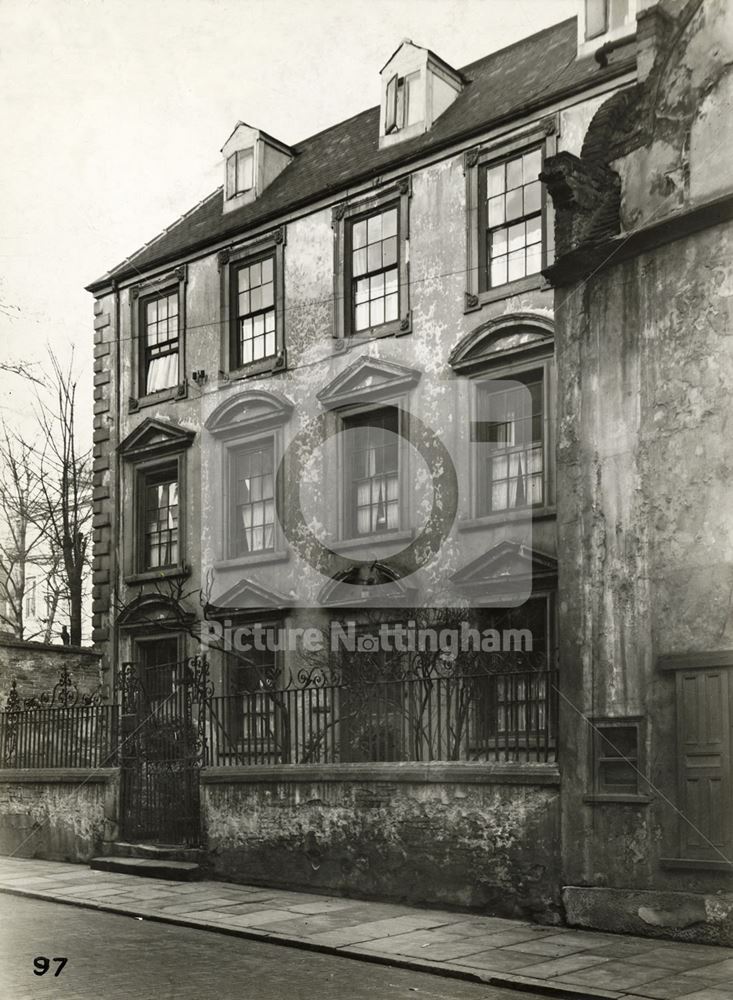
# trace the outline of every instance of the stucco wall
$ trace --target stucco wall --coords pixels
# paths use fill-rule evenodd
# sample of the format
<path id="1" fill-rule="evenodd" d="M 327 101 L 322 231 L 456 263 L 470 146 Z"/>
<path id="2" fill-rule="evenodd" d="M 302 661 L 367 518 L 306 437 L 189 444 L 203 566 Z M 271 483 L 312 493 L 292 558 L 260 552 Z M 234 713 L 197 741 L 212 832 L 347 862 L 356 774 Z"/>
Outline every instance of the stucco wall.
<path id="1" fill-rule="evenodd" d="M 41 643 L 2 639 L 0 643 L 0 706 L 5 703 L 13 679 L 17 680 L 17 691 L 23 697 L 37 696 L 44 692 L 51 692 L 59 679 L 60 672 L 66 668 L 81 693 L 89 693 L 97 689 L 100 682 L 100 655 L 90 649 L 48 645 Z"/>
<path id="2" fill-rule="evenodd" d="M 100 851 L 102 842 L 114 840 L 116 835 L 118 772 L 112 769 L 90 771 L 85 769 L 65 770 L 0 770 L 0 854 L 65 861 L 87 861 Z"/>
<path id="3" fill-rule="evenodd" d="M 467 771 L 463 780 L 445 765 L 385 767 L 353 766 L 289 774 L 282 768 L 254 779 L 248 769 L 213 769 L 202 772 L 203 812 L 210 864 L 216 877 L 234 881 L 333 891 L 351 895 L 455 906 L 552 923 L 559 921 L 558 868 L 558 777 L 553 768 L 545 769 L 545 780 L 517 772 L 492 782 Z"/>

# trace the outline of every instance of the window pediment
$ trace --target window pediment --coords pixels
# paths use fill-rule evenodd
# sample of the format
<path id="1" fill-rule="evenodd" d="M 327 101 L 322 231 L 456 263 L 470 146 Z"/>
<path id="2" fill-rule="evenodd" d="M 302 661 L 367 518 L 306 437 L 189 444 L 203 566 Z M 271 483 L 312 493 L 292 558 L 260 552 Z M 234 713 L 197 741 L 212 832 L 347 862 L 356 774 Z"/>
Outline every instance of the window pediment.
<path id="1" fill-rule="evenodd" d="M 339 573 L 322 588 L 318 596 L 319 605 L 331 607 L 382 606 L 409 605 L 415 598 L 415 590 L 407 587 L 386 567 L 376 562 L 371 565 L 364 565 Z"/>
<path id="2" fill-rule="evenodd" d="M 452 576 L 452 583 L 457 589 L 469 593 L 479 589 L 488 593 L 500 593 L 505 591 L 510 594 L 554 585 L 557 577 L 557 560 L 549 555 L 518 542 L 505 540 L 465 566 Z"/>
<path id="3" fill-rule="evenodd" d="M 205 423 L 206 429 L 212 434 L 219 437 L 233 436 L 242 431 L 270 428 L 281 425 L 289 419 L 293 409 L 293 403 L 282 394 L 264 390 L 250 390 L 227 400 L 214 410 Z"/>
<path id="4" fill-rule="evenodd" d="M 418 370 L 365 355 L 344 369 L 332 382 L 317 393 L 317 397 L 324 407 L 331 409 L 359 402 L 382 399 L 410 390 L 419 380 L 422 374 Z"/>
<path id="5" fill-rule="evenodd" d="M 454 370 L 461 372 L 470 372 L 508 352 L 522 351 L 551 343 L 554 336 L 554 325 L 551 319 L 540 315 L 529 313 L 514 313 L 510 315 L 499 317 L 481 325 L 462 339 L 449 355 L 449 363 Z"/>
<path id="6" fill-rule="evenodd" d="M 289 597 L 264 587 L 250 580 L 243 579 L 206 606 L 206 617 L 215 619 L 227 617 L 231 618 L 244 615 L 250 617 L 258 614 L 266 614 L 280 611 L 293 605 L 293 600 Z"/>
<path id="7" fill-rule="evenodd" d="M 153 418 L 147 418 L 124 439 L 118 447 L 119 454 L 128 461 L 137 461 L 176 453 L 188 448 L 192 443 L 195 437 L 195 431 L 191 430 Z"/>
<path id="8" fill-rule="evenodd" d="M 124 629 L 149 629 L 154 626 L 159 626 L 171 629 L 181 627 L 191 626 L 196 616 L 192 613 L 184 612 L 178 602 L 161 594 L 150 593 L 141 595 L 121 610 L 117 620 L 118 626 Z"/>

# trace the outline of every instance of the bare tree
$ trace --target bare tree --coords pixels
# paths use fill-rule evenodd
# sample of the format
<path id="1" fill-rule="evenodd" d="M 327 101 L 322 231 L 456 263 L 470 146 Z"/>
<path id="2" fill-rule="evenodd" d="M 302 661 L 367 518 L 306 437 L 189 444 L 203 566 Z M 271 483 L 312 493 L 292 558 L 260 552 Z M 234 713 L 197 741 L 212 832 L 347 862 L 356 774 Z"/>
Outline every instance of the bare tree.
<path id="1" fill-rule="evenodd" d="M 93 483 L 91 450 L 80 445 L 77 424 L 77 382 L 74 372 L 73 354 L 67 367 L 63 368 L 56 355 L 50 354 L 51 369 L 43 391 L 36 391 L 36 416 L 41 446 L 25 444 L 31 471 L 38 485 L 38 497 L 35 524 L 47 542 L 50 554 L 55 554 L 60 564 L 60 573 L 69 607 L 71 645 L 81 645 L 84 580 L 90 561 L 89 539 L 93 510 Z"/>
<path id="2" fill-rule="evenodd" d="M 0 432 L 0 560 L 0 622 L 11 630 L 19 639 L 27 638 L 24 616 L 24 603 L 28 568 L 40 554 L 45 536 L 41 488 L 33 468 L 33 448 L 13 435 L 4 423 Z"/>

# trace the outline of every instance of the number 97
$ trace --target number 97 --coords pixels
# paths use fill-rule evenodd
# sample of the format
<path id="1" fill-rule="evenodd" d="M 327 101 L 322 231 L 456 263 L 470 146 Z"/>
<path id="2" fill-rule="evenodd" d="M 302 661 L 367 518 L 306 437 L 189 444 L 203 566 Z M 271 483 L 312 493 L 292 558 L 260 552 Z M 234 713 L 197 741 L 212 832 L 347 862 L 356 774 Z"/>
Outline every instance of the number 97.
<path id="1" fill-rule="evenodd" d="M 54 957 L 52 960 L 44 956 L 39 956 L 33 959 L 34 971 L 34 975 L 39 976 L 45 975 L 50 969 L 52 961 L 59 964 L 54 973 L 55 978 L 59 975 L 67 962 L 67 958 L 63 957 Z"/>

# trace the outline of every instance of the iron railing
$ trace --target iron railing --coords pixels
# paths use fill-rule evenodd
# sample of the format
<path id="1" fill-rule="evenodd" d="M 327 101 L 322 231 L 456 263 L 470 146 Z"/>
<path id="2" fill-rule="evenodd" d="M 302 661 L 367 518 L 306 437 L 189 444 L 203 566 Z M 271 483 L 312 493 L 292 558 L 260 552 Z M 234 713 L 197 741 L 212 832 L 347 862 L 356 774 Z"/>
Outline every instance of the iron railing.
<path id="1" fill-rule="evenodd" d="M 557 670 L 542 669 L 505 672 L 431 672 L 368 680 L 318 671 L 302 672 L 285 687 L 264 675 L 247 690 L 234 695 L 211 697 L 206 704 L 206 764 L 215 766 L 277 764 L 322 764 L 348 762 L 415 761 L 553 762 L 556 758 L 557 703 Z"/>
<path id="2" fill-rule="evenodd" d="M 302 668 L 295 673 L 266 668 L 250 670 L 246 687 L 234 694 L 214 695 L 204 656 L 140 675 L 131 664 L 121 668 L 115 704 L 101 705 L 97 694 L 80 696 L 64 672 L 52 694 L 22 699 L 14 686 L 0 715 L 0 767 L 25 768 L 122 766 L 129 773 L 130 801 L 156 798 L 141 792 L 157 774 L 168 775 L 206 766 L 402 761 L 551 762 L 556 761 L 557 705 L 557 671 L 539 659 L 530 666 L 525 658 L 519 669 L 460 670 L 456 664 L 435 662 L 421 670 L 355 668 Z M 156 796 L 163 778 L 155 777 Z"/>
<path id="3" fill-rule="evenodd" d="M 14 680 L 4 708 L 0 713 L 0 768 L 94 768 L 113 765 L 116 761 L 117 731 L 118 714 L 114 705 L 100 705 L 99 692 L 81 694 L 66 669 L 62 669 L 57 683 L 52 691 L 21 698 Z"/>

